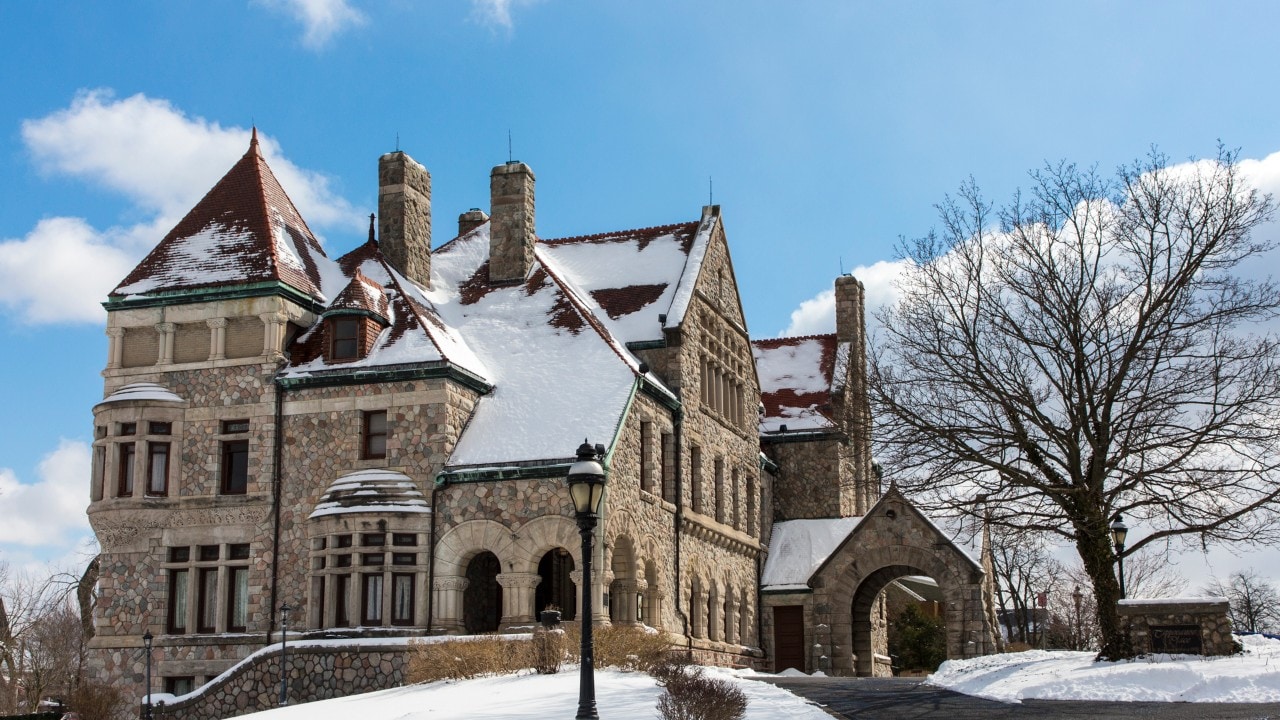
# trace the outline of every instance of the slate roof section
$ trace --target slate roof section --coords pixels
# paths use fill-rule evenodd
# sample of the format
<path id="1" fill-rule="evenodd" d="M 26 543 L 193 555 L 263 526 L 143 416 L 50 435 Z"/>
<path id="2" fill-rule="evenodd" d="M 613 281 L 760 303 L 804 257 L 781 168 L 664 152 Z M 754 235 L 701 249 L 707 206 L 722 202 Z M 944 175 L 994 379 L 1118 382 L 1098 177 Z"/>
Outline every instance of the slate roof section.
<path id="1" fill-rule="evenodd" d="M 279 281 L 317 299 L 326 300 L 324 277 L 331 262 L 260 153 L 255 128 L 248 151 L 112 292 L 111 297 L 125 297 L 213 287 Z"/>
<path id="2" fill-rule="evenodd" d="M 356 269 L 349 283 L 326 309 L 325 314 L 347 310 L 367 313 L 388 322 L 391 315 L 383 286 L 365 276 L 360 270 Z"/>
<path id="3" fill-rule="evenodd" d="M 787 433 L 825 431 L 838 427 L 832 416 L 832 393 L 836 383 L 844 381 L 836 367 L 847 365 L 841 358 L 847 358 L 848 344 L 838 343 L 834 334 L 751 341 L 761 390 L 761 399 L 765 409 L 760 425 L 762 434 L 780 434 L 785 424 Z"/>

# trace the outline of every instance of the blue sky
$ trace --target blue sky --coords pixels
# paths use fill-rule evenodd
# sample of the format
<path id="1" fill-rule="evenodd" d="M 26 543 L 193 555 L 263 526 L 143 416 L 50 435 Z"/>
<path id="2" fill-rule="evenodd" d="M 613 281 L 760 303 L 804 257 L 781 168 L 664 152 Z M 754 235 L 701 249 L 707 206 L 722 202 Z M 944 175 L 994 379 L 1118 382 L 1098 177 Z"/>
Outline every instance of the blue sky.
<path id="1" fill-rule="evenodd" d="M 875 297 L 886 289 L 897 238 L 924 234 L 935 221 L 933 206 L 971 174 L 991 197 L 1006 198 L 1041 162 L 1065 158 L 1109 170 L 1156 145 L 1175 159 L 1213 154 L 1218 139 L 1259 161 L 1280 150 L 1280 97 L 1272 90 L 1280 62 L 1273 48 L 1280 7 L 1273 3 L 1073 2 L 614 2 L 502 0 L 367 3 L 356 0 L 0 3 L 0 366 L 5 377 L 0 424 L 0 561 L 62 560 L 82 535 L 92 406 L 101 396 L 106 347 L 99 301 L 245 150 L 249 126 L 257 123 L 276 173 L 333 254 L 359 243 L 376 200 L 376 157 L 398 145 L 431 169 L 437 242 L 445 240 L 458 212 L 487 205 L 488 170 L 512 152 L 537 174 L 537 230 L 543 238 L 694 220 L 712 188 L 723 210 L 752 335 L 826 331 L 833 321 L 827 290 L 837 273 L 854 270 Z"/>

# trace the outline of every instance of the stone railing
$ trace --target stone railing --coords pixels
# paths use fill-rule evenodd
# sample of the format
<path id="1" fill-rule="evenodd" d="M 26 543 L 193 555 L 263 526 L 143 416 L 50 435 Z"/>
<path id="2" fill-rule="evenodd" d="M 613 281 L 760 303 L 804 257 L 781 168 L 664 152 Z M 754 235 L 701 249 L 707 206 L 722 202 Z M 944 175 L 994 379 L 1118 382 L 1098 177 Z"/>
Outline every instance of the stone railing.
<path id="1" fill-rule="evenodd" d="M 1158 653 L 1211 655 L 1229 655 L 1237 651 L 1227 615 L 1228 600 L 1218 597 L 1123 600 L 1116 607 L 1123 626 L 1127 631 L 1135 655 L 1144 655 Z"/>
<path id="2" fill-rule="evenodd" d="M 374 640 L 359 640 L 288 643 L 287 654 L 289 704 L 295 704 L 396 687 L 403 684 L 408 650 L 408 638 L 390 638 Z M 278 707 L 280 691 L 280 645 L 276 644 L 254 654 L 192 693 L 177 697 L 158 694 L 154 696 L 155 719 L 218 720 Z"/>

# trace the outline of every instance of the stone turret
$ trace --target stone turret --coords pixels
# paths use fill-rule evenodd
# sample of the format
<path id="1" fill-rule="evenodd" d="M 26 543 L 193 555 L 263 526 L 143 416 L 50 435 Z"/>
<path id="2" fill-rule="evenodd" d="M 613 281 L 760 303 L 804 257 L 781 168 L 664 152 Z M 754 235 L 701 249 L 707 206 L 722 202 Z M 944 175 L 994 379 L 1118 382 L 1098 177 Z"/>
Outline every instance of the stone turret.
<path id="1" fill-rule="evenodd" d="M 528 273 L 534 258 L 535 224 L 534 193 L 535 178 L 531 169 L 522 162 L 512 161 L 494 168 L 491 173 L 490 249 L 489 278 L 491 283 L 518 282 L 524 279 Z"/>
<path id="2" fill-rule="evenodd" d="M 389 262 L 409 279 L 424 287 L 430 287 L 431 211 L 431 180 L 429 171 L 401 150 L 383 155 L 379 159 L 379 236 L 381 250 Z"/>
<path id="3" fill-rule="evenodd" d="M 858 515 L 864 512 L 879 499 L 881 491 L 878 477 L 872 467 L 871 444 L 871 417 L 867 387 L 867 363 L 865 351 L 865 290 L 863 284 L 850 274 L 836 278 L 834 289 L 836 312 L 836 341 L 848 345 L 845 367 L 837 368 L 836 372 L 844 375 L 841 392 L 833 398 L 836 417 L 848 436 L 852 460 L 852 481 Z"/>

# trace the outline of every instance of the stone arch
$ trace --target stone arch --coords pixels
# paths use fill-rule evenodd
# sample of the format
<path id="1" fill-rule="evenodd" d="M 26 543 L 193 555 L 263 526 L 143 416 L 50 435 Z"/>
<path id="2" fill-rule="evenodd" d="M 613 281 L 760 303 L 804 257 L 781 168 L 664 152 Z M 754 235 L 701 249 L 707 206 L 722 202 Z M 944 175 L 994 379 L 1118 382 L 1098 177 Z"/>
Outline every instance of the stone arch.
<path id="1" fill-rule="evenodd" d="M 568 550 L 576 568 L 581 568 L 581 537 L 575 521 L 571 518 L 559 515 L 545 515 L 526 522 L 514 536 L 511 563 L 512 572 L 537 573 L 539 563 L 546 552 L 559 548 Z"/>
<path id="2" fill-rule="evenodd" d="M 885 674 L 889 668 L 878 666 L 874 658 L 872 609 L 881 590 L 892 580 L 908 575 L 925 575 L 936 581 L 944 597 L 948 658 L 966 658 L 995 651 L 994 634 L 984 602 L 983 584 L 985 577 L 981 565 L 958 547 L 896 490 L 893 486 L 816 571 L 809 584 L 814 588 L 811 626 L 826 624 L 830 630 L 828 651 L 834 675 L 864 675 Z"/>
<path id="3" fill-rule="evenodd" d="M 457 525 L 442 535 L 437 545 L 435 554 L 436 566 L 435 573 L 437 577 L 465 577 L 467 565 L 474 556 L 485 551 L 493 553 L 501 562 L 503 569 L 507 569 L 515 558 L 515 542 L 511 531 L 499 523 L 488 520 L 471 520 Z"/>

